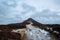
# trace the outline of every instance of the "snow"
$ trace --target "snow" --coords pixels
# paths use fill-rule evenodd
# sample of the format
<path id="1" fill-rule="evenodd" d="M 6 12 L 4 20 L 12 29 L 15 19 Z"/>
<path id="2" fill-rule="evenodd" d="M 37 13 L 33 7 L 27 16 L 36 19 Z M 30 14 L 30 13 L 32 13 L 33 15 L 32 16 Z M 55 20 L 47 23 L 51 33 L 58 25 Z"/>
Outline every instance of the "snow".
<path id="1" fill-rule="evenodd" d="M 27 29 L 27 34 L 26 32 L 28 39 L 29 40 L 50 40 L 50 36 L 48 34 L 50 33 L 46 31 L 35 27 L 36 26 L 32 26 L 32 24 L 28 24 L 30 25 L 26 25 Z"/>
<path id="2" fill-rule="evenodd" d="M 50 35 L 49 35 L 49 32 L 46 31 L 42 29 L 39 28 L 36 28 L 35 26 L 32 25 L 32 23 L 31 24 L 26 25 L 26 29 L 17 29 L 17 30 L 12 30 L 12 32 L 17 32 L 17 33 L 21 33 L 23 36 L 25 32 L 26 35 L 27 36 L 27 40 L 51 40 Z M 21 33 L 22 32 L 22 33 Z"/>

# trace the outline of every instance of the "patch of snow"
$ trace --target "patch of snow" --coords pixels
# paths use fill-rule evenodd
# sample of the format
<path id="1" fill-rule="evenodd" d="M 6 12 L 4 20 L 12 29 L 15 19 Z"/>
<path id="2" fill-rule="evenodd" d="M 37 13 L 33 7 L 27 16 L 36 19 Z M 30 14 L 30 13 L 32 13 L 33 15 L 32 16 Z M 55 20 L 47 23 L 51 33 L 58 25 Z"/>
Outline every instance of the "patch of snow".
<path id="1" fill-rule="evenodd" d="M 35 28 L 37 27 L 30 25 L 32 24 L 28 24 L 27 26 L 26 24 L 27 30 L 27 34 L 26 32 L 28 39 L 29 40 L 50 40 L 50 36 L 46 34 L 49 34 L 50 33 L 46 31 L 39 28 Z"/>
<path id="2" fill-rule="evenodd" d="M 20 33 L 24 31 L 26 31 L 26 29 L 14 29 L 10 32 L 15 32 Z"/>

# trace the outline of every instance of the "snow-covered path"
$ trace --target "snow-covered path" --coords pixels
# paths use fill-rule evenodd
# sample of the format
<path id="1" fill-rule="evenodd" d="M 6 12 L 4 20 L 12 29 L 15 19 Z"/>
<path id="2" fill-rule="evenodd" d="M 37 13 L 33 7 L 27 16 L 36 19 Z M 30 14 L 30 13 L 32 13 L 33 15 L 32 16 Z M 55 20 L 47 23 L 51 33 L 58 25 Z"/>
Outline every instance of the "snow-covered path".
<path id="1" fill-rule="evenodd" d="M 48 32 L 41 29 L 35 27 L 30 24 L 25 26 L 27 27 L 27 30 L 26 35 L 27 33 L 28 40 L 50 40 L 50 36 Z"/>

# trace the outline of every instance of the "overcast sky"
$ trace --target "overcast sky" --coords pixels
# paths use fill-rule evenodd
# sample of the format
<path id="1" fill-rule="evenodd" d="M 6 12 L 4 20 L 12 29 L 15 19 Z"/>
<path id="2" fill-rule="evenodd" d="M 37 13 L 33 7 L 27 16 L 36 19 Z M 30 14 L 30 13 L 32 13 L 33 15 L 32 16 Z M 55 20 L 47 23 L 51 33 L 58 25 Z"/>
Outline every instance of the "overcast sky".
<path id="1" fill-rule="evenodd" d="M 15 23 L 23 22 L 25 20 L 29 18 L 32 18 L 37 21 L 44 24 L 60 24 L 60 0 L 0 0 L 0 24 L 4 24 Z"/>

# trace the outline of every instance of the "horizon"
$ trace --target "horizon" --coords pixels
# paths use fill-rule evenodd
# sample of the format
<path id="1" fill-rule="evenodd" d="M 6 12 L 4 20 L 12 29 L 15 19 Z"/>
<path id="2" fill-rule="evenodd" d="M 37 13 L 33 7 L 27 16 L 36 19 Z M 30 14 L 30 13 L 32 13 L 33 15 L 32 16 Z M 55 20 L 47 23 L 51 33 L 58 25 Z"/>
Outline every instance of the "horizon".
<path id="1" fill-rule="evenodd" d="M 31 18 L 28 19 L 23 21 L 24 22 L 14 23 L 4 24 L 0 24 L 1 25 L 6 25 L 15 24 L 24 23 L 28 21 L 29 21 L 33 22 L 34 21 L 34 22 L 38 22 L 39 24 L 48 25 L 60 25 L 60 24 L 46 24 L 40 23 L 37 21 Z M 33 20 L 33 21 L 32 21 L 32 20 Z"/>

